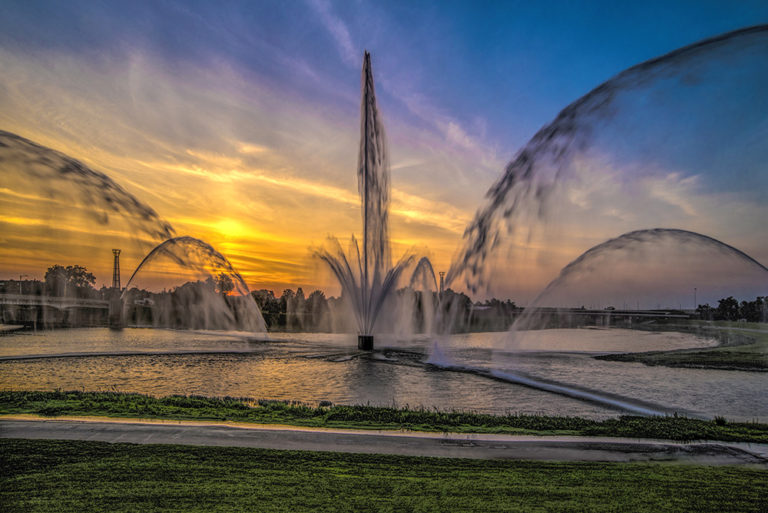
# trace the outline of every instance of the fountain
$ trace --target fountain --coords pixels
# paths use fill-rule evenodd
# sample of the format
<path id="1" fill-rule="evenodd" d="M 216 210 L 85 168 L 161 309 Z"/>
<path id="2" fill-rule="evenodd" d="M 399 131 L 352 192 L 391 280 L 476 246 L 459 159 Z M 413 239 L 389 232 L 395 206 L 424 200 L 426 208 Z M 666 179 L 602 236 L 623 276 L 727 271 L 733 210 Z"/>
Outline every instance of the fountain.
<path id="1" fill-rule="evenodd" d="M 135 237 L 144 236 L 144 241 L 157 242 L 174 236 L 175 232 L 171 224 L 164 220 L 149 206 L 143 203 L 108 176 L 62 153 L 40 145 L 16 134 L 0 130 L 0 167 L 2 171 L 3 189 L 12 193 L 5 193 L 0 198 L 0 210 L 8 214 L 17 212 L 19 208 L 30 209 L 37 215 L 49 215 L 57 229 L 68 220 L 80 221 L 85 220 L 113 228 L 119 223 Z"/>
<path id="2" fill-rule="evenodd" d="M 742 251 L 711 237 L 686 230 L 657 228 L 630 232 L 604 242 L 586 251 L 562 269 L 559 275 L 548 284 L 516 320 L 511 328 L 513 334 L 541 327 L 548 316 L 547 310 L 579 306 L 578 299 L 583 297 L 582 290 L 587 289 L 604 297 L 621 297 L 622 292 L 631 291 L 637 298 L 655 291 L 644 290 L 651 274 L 663 275 L 665 281 L 677 290 L 689 290 L 688 284 L 696 283 L 724 297 L 736 286 L 752 290 L 755 295 L 761 293 L 768 282 L 768 268 Z M 722 274 L 724 269 L 728 270 L 727 285 L 717 288 L 723 277 L 719 276 L 710 282 L 709 275 Z M 646 308 L 653 308 L 651 304 L 641 304 Z"/>
<path id="3" fill-rule="evenodd" d="M 327 247 L 316 250 L 315 255 L 327 264 L 342 288 L 342 294 L 350 302 L 358 328 L 358 349 L 369 351 L 374 348 L 374 333 L 379 315 L 403 272 L 414 260 L 414 255 L 406 254 L 393 266 L 391 260 L 388 232 L 389 184 L 390 175 L 384 128 L 377 108 L 370 55 L 366 50 L 364 54 L 361 84 L 361 122 L 358 167 L 358 186 L 361 202 L 363 225 L 362 249 L 353 235 L 349 253 L 345 253 L 338 241 L 331 237 Z M 434 273 L 428 259 L 422 258 L 413 274 L 422 273 L 428 265 L 434 282 Z"/>
<path id="4" fill-rule="evenodd" d="M 50 231 L 75 228 L 81 244 L 97 248 L 102 246 L 104 237 L 91 226 L 95 223 L 104 227 L 108 234 L 125 230 L 138 251 L 143 254 L 148 244 L 156 245 L 144 258 L 134 272 L 122 293 L 112 290 L 108 292 L 110 327 L 121 328 L 126 324 L 128 310 L 141 310 L 146 314 L 138 324 L 189 329 L 241 330 L 262 333 L 266 331 L 264 320 L 243 279 L 226 258 L 208 244 L 192 237 L 175 237 L 175 229 L 151 208 L 130 193 L 108 176 L 68 156 L 7 131 L 0 131 L 0 167 L 3 173 L 3 190 L 0 199 L 0 210 L 11 214 L 22 209 L 57 220 L 41 230 Z M 170 275 L 175 274 L 177 288 L 166 294 L 155 294 L 144 289 L 153 289 L 149 275 L 153 273 L 153 267 L 157 275 L 168 281 Z M 178 281 L 179 276 L 191 280 L 182 286 Z"/>
<path id="5" fill-rule="evenodd" d="M 227 259 L 206 242 L 187 236 L 170 238 L 157 246 L 141 261 L 131 276 L 120 298 L 123 305 L 123 319 L 133 316 L 135 324 L 186 329 L 241 331 L 266 333 L 266 324 L 244 280 Z M 142 281 L 147 282 L 153 278 L 153 266 L 156 279 L 166 277 L 171 270 L 177 281 L 180 276 L 185 283 L 166 293 L 150 293 L 146 290 L 152 286 L 142 286 Z M 129 308 L 133 310 L 132 315 L 127 315 Z"/>
<path id="6" fill-rule="evenodd" d="M 603 239 L 657 225 L 710 231 L 701 223 L 700 212 L 716 210 L 723 217 L 746 210 L 745 199 L 757 210 L 730 222 L 727 233 L 736 232 L 734 223 L 748 223 L 765 215 L 767 185 L 761 164 L 766 158 L 765 91 L 768 86 L 768 71 L 763 64 L 768 53 L 768 25 L 734 31 L 683 47 L 625 70 L 564 108 L 554 120 L 540 129 L 509 163 L 465 232 L 463 248 L 455 258 L 446 278 L 446 286 L 459 280 L 474 294 L 488 289 L 494 261 L 506 245 L 512 261 L 551 261 L 549 272 L 554 273 L 568 261 L 542 252 L 551 247 L 590 247 L 583 240 Z M 751 224 L 746 236 L 742 233 L 739 244 L 752 240 L 759 224 Z M 543 283 L 524 283 L 526 294 L 538 291 Z M 738 193 L 739 201 L 728 204 L 728 192 Z M 493 274 L 495 282 L 504 277 Z"/>
<path id="7" fill-rule="evenodd" d="M 550 264 L 550 269 L 563 269 L 543 290 L 538 283 L 525 292 L 540 291 L 493 351 L 492 364 L 485 366 L 459 364 L 439 344 L 433 347 L 428 363 L 444 369 L 473 373 L 646 415 L 669 413 L 662 408 L 635 400 L 618 405 L 610 393 L 591 389 L 593 380 L 571 375 L 568 383 L 537 379 L 538 367 L 531 374 L 527 362 L 536 360 L 536 350 L 551 353 L 596 351 L 565 336 L 562 341 L 529 331 L 549 327 L 567 327 L 558 310 L 567 305 L 578 311 L 585 294 L 613 293 L 619 298 L 628 291 L 647 291 L 658 299 L 660 290 L 675 294 L 673 306 L 682 310 L 683 298 L 695 297 L 696 286 L 706 284 L 711 298 L 724 297 L 738 288 L 762 296 L 768 283 L 768 268 L 744 252 L 714 238 L 690 230 L 646 227 L 669 225 L 705 229 L 700 214 L 717 208 L 722 217 L 713 223 L 729 236 L 741 234 L 741 243 L 751 243 L 765 227 L 754 219 L 764 219 L 767 187 L 763 170 L 766 155 L 765 92 L 768 85 L 768 69 L 763 64 L 768 53 L 768 25 L 742 29 L 696 43 L 629 68 L 564 108 L 554 120 L 540 129 L 509 163 L 464 234 L 464 243 L 446 276 L 446 286 L 459 281 L 472 293 L 488 292 L 492 281 L 502 280 L 512 273 L 493 274 L 493 264 L 514 262 L 524 279 L 526 250 L 536 255 L 528 260 L 538 263 L 557 260 L 539 248 L 575 248 L 588 240 L 624 232 L 592 247 L 566 266 Z M 522 337 L 529 335 L 541 343 L 523 347 Z M 724 205 L 731 192 L 739 201 Z M 738 222 L 728 216 L 739 212 Z M 606 307 L 606 318 L 614 307 Z"/>

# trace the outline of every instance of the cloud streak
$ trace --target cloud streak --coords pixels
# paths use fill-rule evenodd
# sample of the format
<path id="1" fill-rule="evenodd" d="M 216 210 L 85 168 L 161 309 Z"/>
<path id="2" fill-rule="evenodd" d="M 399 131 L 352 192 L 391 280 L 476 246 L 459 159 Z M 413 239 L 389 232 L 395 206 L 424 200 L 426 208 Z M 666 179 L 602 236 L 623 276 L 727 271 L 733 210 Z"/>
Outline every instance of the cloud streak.
<path id="1" fill-rule="evenodd" d="M 308 0 L 309 5 L 313 8 L 320 18 L 321 22 L 333 38 L 339 53 L 343 61 L 348 65 L 354 67 L 359 66 L 361 61 L 360 51 L 353 45 L 349 30 L 344 22 L 337 16 L 333 14 L 331 4 L 326 0 Z"/>

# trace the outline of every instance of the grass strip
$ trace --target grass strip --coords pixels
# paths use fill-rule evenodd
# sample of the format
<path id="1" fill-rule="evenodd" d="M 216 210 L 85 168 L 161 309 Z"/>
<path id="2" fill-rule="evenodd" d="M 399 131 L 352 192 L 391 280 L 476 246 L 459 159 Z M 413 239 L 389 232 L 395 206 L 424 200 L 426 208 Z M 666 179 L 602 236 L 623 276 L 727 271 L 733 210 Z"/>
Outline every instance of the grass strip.
<path id="1" fill-rule="evenodd" d="M 595 358 L 608 361 L 637 362 L 652 366 L 659 365 L 673 367 L 762 372 L 768 372 L 768 356 L 748 351 L 740 351 L 728 348 L 714 348 L 704 350 L 656 351 L 640 353 L 627 353 L 595 356 Z"/>
<path id="2" fill-rule="evenodd" d="M 652 366 L 659 365 L 673 367 L 761 372 L 768 372 L 768 332 L 765 324 L 718 321 L 711 322 L 697 321 L 687 322 L 677 321 L 672 324 L 659 323 L 654 325 L 655 330 L 667 329 L 719 339 L 719 346 L 701 349 L 686 349 L 666 351 L 654 351 L 601 355 L 594 358 L 601 360 L 627 362 L 637 362 Z"/>
<path id="3" fill-rule="evenodd" d="M 469 460 L 235 448 L 116 444 L 97 442 L 36 440 L 0 440 L 0 500 L 4 512 L 177 511 L 191 512 L 244 511 L 275 512 L 383 512 L 507 511 L 680 512 L 756 512 L 768 510 L 768 471 L 734 466 L 716 467 L 662 464 L 579 463 Z"/>
<path id="4" fill-rule="evenodd" d="M 46 416 L 101 416 L 131 418 L 227 421 L 286 424 L 295 426 L 428 431 L 554 435 L 602 436 L 667 439 L 680 441 L 709 440 L 762 443 L 768 443 L 768 425 L 755 422 L 731 422 L 719 417 L 711 421 L 694 419 L 680 416 L 654 417 L 624 416 L 603 420 L 595 420 L 576 417 L 562 417 L 527 415 L 494 415 L 466 412 L 443 412 L 435 410 L 364 406 L 350 406 L 323 404 L 315 406 L 296 402 L 225 397 L 179 396 L 156 397 L 135 393 L 64 391 L 0 391 L 0 414 L 34 414 Z"/>

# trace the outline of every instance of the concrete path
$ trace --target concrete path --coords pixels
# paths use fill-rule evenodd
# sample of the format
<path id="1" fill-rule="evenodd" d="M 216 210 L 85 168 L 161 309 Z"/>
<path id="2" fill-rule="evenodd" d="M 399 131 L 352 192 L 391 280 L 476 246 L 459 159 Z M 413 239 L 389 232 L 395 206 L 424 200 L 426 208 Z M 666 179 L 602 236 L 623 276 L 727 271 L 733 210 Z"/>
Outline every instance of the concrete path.
<path id="1" fill-rule="evenodd" d="M 477 434 L 436 433 L 318 429 L 287 426 L 270 426 L 169 421 L 135 421 L 118 419 L 38 420 L 11 418 L 7 416 L 0 419 L 0 438 L 11 438 L 77 440 L 148 444 L 168 444 L 249 447 L 277 449 L 324 451 L 483 459 L 512 459 L 562 461 L 647 462 L 682 462 L 711 465 L 746 464 L 768 468 L 768 444 L 740 444 L 713 442 L 681 443 L 658 440 L 582 437 L 544 437 Z"/>

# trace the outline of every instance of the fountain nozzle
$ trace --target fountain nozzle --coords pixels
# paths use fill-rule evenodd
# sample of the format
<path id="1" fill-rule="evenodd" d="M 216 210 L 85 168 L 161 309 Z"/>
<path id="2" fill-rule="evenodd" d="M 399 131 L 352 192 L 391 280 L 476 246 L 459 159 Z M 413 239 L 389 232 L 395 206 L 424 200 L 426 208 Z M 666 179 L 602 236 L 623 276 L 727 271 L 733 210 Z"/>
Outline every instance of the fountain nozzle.
<path id="1" fill-rule="evenodd" d="M 372 335 L 358 335 L 358 349 L 368 351 L 373 351 L 374 336 Z"/>

